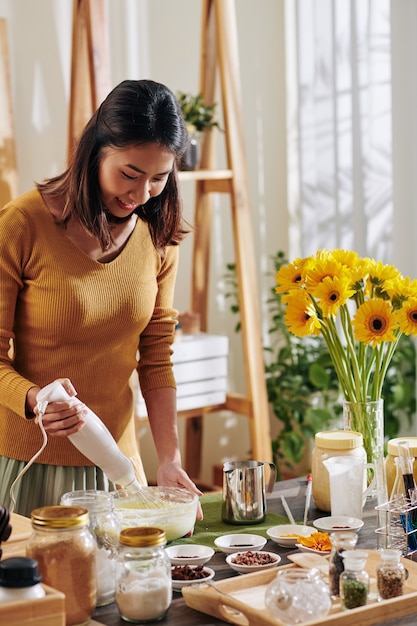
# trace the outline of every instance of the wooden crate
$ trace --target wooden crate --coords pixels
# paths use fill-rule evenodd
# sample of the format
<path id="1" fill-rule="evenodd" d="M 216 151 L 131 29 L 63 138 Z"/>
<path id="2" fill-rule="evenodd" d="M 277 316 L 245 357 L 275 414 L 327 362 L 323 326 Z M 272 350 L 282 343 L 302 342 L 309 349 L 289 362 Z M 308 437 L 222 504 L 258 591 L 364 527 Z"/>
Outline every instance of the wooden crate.
<path id="1" fill-rule="evenodd" d="M 11 513 L 10 518 L 10 523 L 12 527 L 12 532 L 8 540 L 0 545 L 3 553 L 3 559 L 15 556 L 25 556 L 26 543 L 32 532 L 32 527 L 30 519 L 26 517 L 17 514 Z"/>
<path id="2" fill-rule="evenodd" d="M 65 626 L 65 595 L 61 592 L 43 584 L 47 596 L 38 599 L 0 604 L 0 624 L 6 626 Z M 32 532 L 32 527 L 30 519 L 17 514 L 11 513 L 10 518 L 10 523 L 12 527 L 12 532 L 8 540 L 0 545 L 3 552 L 2 559 L 17 556 L 25 556 L 26 543 Z"/>
<path id="3" fill-rule="evenodd" d="M 196 587 L 183 587 L 182 594 L 187 605 L 196 610 L 237 625 L 245 624 L 249 626 L 283 626 L 282 622 L 271 615 L 265 607 L 264 600 L 265 591 L 270 582 L 275 578 L 278 568 L 242 575 L 214 583 L 219 591 L 207 584 Z M 371 577 L 371 594 L 373 598 L 367 606 L 345 611 L 341 610 L 339 601 L 334 601 L 329 616 L 308 622 L 308 626 L 351 626 L 357 624 L 368 626 L 392 619 L 415 613 L 417 604 L 417 563 L 403 558 L 403 562 L 409 573 L 407 581 L 405 594 L 400 597 L 377 602 L 375 597 L 376 585 L 376 567 L 380 560 L 380 554 L 376 551 L 366 550 L 368 556 L 366 568 Z M 287 569 L 298 566 L 291 564 L 282 567 Z"/>
<path id="4" fill-rule="evenodd" d="M 65 626 L 65 595 L 62 593 L 46 585 L 43 585 L 47 595 L 43 598 L 0 604 L 0 624 L 6 626 Z"/>

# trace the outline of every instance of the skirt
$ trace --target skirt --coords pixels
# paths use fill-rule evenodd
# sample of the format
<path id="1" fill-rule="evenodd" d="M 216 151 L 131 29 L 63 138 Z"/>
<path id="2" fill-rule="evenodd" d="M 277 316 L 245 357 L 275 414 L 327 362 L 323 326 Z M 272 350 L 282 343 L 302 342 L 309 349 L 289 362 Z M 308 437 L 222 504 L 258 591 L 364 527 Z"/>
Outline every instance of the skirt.
<path id="1" fill-rule="evenodd" d="M 29 517 L 34 509 L 44 506 L 60 504 L 60 500 L 63 494 L 69 491 L 90 489 L 112 491 L 116 489 L 115 485 L 109 481 L 101 469 L 93 466 L 66 467 L 34 463 L 24 472 L 27 462 L 19 461 L 0 456 L 0 503 L 6 507 L 12 512 Z M 16 480 L 21 473 L 20 479 Z"/>

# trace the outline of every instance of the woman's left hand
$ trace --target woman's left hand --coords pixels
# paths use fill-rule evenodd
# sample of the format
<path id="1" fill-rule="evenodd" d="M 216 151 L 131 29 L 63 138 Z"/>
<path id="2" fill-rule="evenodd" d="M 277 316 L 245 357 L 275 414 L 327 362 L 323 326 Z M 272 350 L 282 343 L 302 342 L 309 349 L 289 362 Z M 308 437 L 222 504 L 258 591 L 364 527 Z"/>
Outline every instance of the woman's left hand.
<path id="1" fill-rule="evenodd" d="M 157 473 L 157 484 L 160 486 L 177 487 L 185 489 L 200 496 L 204 494 L 189 477 L 181 465 L 175 462 L 170 462 L 159 466 Z M 202 508 L 199 501 L 197 511 L 197 520 L 203 520 L 203 515 Z"/>

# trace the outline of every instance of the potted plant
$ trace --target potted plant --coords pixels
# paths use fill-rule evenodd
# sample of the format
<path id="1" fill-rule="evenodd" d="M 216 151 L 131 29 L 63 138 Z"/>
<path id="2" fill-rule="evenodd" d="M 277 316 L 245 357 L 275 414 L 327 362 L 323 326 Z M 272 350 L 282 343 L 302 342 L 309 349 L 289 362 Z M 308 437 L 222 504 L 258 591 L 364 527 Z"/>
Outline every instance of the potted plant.
<path id="1" fill-rule="evenodd" d="M 286 306 L 282 301 L 282 295 L 276 292 L 275 285 L 271 288 L 271 296 L 268 301 L 270 325 L 269 330 L 270 346 L 265 348 L 265 375 L 268 398 L 272 412 L 278 421 L 278 434 L 272 442 L 273 457 L 278 469 L 278 477 L 292 475 L 297 464 L 308 455 L 308 449 L 316 432 L 334 427 L 340 419 L 342 408 L 338 380 L 328 351 L 322 336 L 297 337 L 289 331 L 284 318 Z M 411 424 L 416 407 L 415 383 L 416 379 L 416 352 L 413 339 L 405 335 L 400 339 L 384 382 L 383 392 L 386 409 L 384 413 L 384 431 L 387 439 L 398 436 L 402 423 Z M 226 296 L 233 299 L 230 309 L 233 314 L 239 314 L 235 264 L 229 263 L 225 277 L 230 289 Z M 284 253 L 280 250 L 273 258 L 274 276 L 287 261 Z M 234 329 L 239 333 L 240 327 L 239 321 Z"/>
<path id="2" fill-rule="evenodd" d="M 181 169 L 186 170 L 192 170 L 196 168 L 199 158 L 199 142 L 200 134 L 207 129 L 215 127 L 221 129 L 216 119 L 217 102 L 207 105 L 201 93 L 194 95 L 179 91 L 177 94 L 177 99 L 186 124 L 189 137 L 189 145 L 183 157 L 181 164 Z"/>

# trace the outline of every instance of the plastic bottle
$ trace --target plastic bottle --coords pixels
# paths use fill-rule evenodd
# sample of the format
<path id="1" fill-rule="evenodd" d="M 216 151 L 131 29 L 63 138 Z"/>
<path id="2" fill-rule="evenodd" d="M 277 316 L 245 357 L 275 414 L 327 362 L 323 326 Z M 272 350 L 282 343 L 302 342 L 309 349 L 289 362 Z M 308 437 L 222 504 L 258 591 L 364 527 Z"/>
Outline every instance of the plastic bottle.
<path id="1" fill-rule="evenodd" d="M 78 450 L 105 473 L 110 481 L 132 492 L 138 491 L 141 487 L 135 476 L 133 465 L 129 459 L 122 453 L 113 437 L 105 425 L 94 412 L 88 409 L 88 415 L 84 425 L 79 431 L 68 438 Z M 37 396 L 38 405 L 45 402 L 65 401 L 71 398 L 59 381 L 54 381 L 40 390 Z"/>
<path id="2" fill-rule="evenodd" d="M 363 458 L 366 464 L 366 452 L 363 446 L 363 437 L 361 433 L 355 431 L 339 430 L 317 432 L 315 438 L 315 446 L 312 452 L 312 495 L 315 506 L 322 511 L 331 512 L 329 474 L 323 463 L 323 461 L 335 456 L 353 456 Z"/>
<path id="3" fill-rule="evenodd" d="M 0 562 L 0 603 L 15 602 L 30 599 L 35 599 L 44 597 L 46 593 L 41 583 L 42 577 L 38 570 L 38 562 L 32 558 L 24 557 L 10 557 Z"/>

